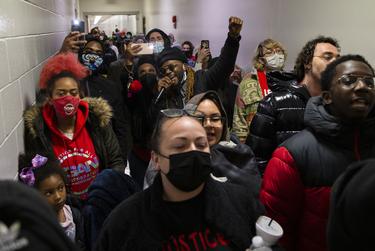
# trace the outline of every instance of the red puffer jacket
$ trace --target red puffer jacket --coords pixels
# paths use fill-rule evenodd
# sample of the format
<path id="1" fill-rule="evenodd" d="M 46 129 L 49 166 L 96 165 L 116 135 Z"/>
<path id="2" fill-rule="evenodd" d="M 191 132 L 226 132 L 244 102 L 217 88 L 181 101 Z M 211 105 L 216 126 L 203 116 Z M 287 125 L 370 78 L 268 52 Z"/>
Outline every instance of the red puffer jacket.
<path id="1" fill-rule="evenodd" d="M 284 236 L 279 243 L 288 251 L 327 251 L 326 230 L 329 208 L 329 199 L 331 187 L 337 178 L 346 168 L 349 164 L 357 160 L 375 157 L 375 120 L 373 116 L 357 127 L 341 125 L 336 118 L 327 113 L 319 97 L 309 99 L 305 114 L 305 121 L 307 128 L 296 135 L 290 138 L 277 148 L 267 166 L 262 183 L 260 198 L 264 205 L 269 216 L 281 224 L 284 230 Z"/>

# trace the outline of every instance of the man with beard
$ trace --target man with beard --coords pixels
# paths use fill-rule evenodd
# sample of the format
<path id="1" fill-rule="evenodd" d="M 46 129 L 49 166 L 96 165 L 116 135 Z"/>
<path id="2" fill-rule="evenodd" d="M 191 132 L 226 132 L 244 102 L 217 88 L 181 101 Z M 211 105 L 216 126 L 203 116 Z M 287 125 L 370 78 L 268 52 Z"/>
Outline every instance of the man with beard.
<path id="1" fill-rule="evenodd" d="M 210 90 L 217 90 L 223 87 L 218 83 L 223 83 L 222 79 L 229 79 L 229 77 L 233 71 L 239 47 L 240 35 L 243 21 L 236 17 L 231 17 L 229 20 L 229 33 L 223 49 L 216 63 L 206 71 L 199 71 L 195 72 L 192 68 L 188 66 L 186 57 L 182 51 L 177 48 L 166 48 L 159 54 L 158 65 L 161 77 L 157 85 L 158 92 L 155 101 L 159 109 L 170 108 L 183 108 L 187 101 L 194 95 Z"/>
<path id="2" fill-rule="evenodd" d="M 306 105 L 310 97 L 317 96 L 321 94 L 321 82 L 320 75 L 327 65 L 338 57 L 340 52 L 340 47 L 337 41 L 330 37 L 320 36 L 307 42 L 299 54 L 296 61 L 295 67 L 296 79 L 299 84 L 290 84 L 285 77 L 289 76 L 285 72 L 274 71 L 267 74 L 267 81 L 273 92 L 265 97 L 260 101 L 256 113 L 253 118 L 249 127 L 249 133 L 246 142 L 253 150 L 258 162 L 262 174 L 266 165 L 276 147 L 287 139 L 305 128 L 303 118 Z"/>

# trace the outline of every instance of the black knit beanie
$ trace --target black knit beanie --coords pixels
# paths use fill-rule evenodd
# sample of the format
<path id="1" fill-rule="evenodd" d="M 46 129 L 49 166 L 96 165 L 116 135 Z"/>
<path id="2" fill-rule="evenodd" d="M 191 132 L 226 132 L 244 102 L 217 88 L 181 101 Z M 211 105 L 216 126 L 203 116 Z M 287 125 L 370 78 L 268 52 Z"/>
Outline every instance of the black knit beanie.
<path id="1" fill-rule="evenodd" d="M 176 60 L 180 61 L 184 63 L 187 63 L 187 59 L 184 53 L 179 49 L 175 47 L 170 47 L 172 48 L 167 48 L 162 51 L 158 56 L 158 67 L 161 68 L 161 67 L 166 61 L 171 60 Z"/>
<path id="2" fill-rule="evenodd" d="M 57 220 L 56 214 L 52 209 L 36 190 L 18 182 L 8 181 L 0 181 L 0 223 L 2 230 L 0 233 L 0 250 L 17 251 L 74 251 L 78 250 L 66 235 Z"/>

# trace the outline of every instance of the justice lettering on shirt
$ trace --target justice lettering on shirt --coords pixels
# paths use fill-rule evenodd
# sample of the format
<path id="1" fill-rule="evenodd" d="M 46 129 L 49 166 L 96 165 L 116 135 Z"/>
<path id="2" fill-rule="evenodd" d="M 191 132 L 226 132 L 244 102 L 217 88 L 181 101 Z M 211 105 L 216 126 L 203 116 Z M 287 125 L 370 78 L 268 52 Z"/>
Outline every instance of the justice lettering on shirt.
<path id="1" fill-rule="evenodd" d="M 172 235 L 163 245 L 163 251 L 194 251 L 227 250 L 231 250 L 224 247 L 229 247 L 230 241 L 226 240 L 221 233 L 214 233 L 208 228 L 204 229 L 206 230 L 201 230 L 192 232 L 187 234 L 181 234 L 177 236 Z"/>

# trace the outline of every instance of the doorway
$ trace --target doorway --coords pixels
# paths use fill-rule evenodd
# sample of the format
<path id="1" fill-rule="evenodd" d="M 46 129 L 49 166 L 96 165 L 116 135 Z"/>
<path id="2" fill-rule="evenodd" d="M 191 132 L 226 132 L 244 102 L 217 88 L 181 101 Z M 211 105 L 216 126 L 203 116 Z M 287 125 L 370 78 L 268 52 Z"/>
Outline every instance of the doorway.
<path id="1" fill-rule="evenodd" d="M 121 31 L 130 32 L 134 35 L 138 33 L 137 26 L 137 14 L 126 14 L 122 15 L 116 14 L 109 14 L 105 13 L 105 14 L 96 13 L 94 14 L 90 14 L 86 15 L 87 25 L 87 29 L 88 33 L 93 27 L 99 27 L 100 30 L 105 32 L 107 36 L 111 36 L 113 32 L 117 29 L 121 32 Z"/>

